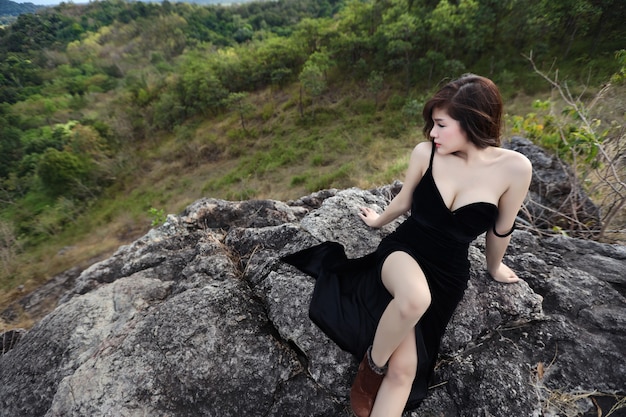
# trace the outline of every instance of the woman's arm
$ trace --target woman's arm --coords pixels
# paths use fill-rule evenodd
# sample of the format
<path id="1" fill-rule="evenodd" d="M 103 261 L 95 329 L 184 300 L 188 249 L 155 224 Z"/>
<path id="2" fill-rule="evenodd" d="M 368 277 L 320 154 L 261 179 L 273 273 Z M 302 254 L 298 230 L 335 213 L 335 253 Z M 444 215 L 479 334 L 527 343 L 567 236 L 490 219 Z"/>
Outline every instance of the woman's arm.
<path id="1" fill-rule="evenodd" d="M 509 168 L 507 174 L 511 179 L 509 188 L 505 192 L 500 198 L 498 206 L 499 212 L 499 216 L 494 227 L 497 233 L 501 235 L 507 234 L 513 226 L 517 215 L 527 193 L 529 188 L 532 176 L 532 167 L 530 161 L 524 156 L 520 154 L 516 154 L 506 168 Z M 486 237 L 486 258 L 488 271 L 495 280 L 500 282 L 511 283 L 519 280 L 516 274 L 508 267 L 501 262 L 511 238 L 510 235 L 506 237 L 500 237 L 495 234 L 493 230 L 488 230 Z"/>
<path id="2" fill-rule="evenodd" d="M 372 209 L 365 207 L 361 207 L 359 215 L 366 224 L 371 227 L 379 228 L 389 223 L 410 209 L 412 201 L 412 195 L 415 188 L 421 179 L 428 165 L 432 148 L 432 142 L 423 142 L 416 145 L 411 154 L 408 167 L 403 185 L 400 191 L 380 215 Z"/>

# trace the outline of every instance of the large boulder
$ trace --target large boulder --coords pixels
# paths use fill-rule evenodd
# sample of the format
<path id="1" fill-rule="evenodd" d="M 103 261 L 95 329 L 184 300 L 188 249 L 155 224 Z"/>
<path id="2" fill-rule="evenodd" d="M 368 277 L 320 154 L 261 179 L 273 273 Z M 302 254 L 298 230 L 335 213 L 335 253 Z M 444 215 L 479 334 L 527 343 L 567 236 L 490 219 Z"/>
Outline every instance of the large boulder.
<path id="1" fill-rule="evenodd" d="M 520 214 L 532 226 L 541 229 L 551 229 L 556 227 L 569 231 L 575 231 L 584 234 L 581 236 L 590 236 L 589 230 L 599 230 L 601 221 L 600 210 L 591 200 L 577 179 L 577 175 L 571 168 L 555 155 L 549 153 L 526 138 L 515 136 L 503 143 L 503 147 L 517 151 L 527 156 L 533 164 L 533 176 L 528 196 L 524 208 Z"/>
<path id="2" fill-rule="evenodd" d="M 367 205 L 381 211 L 398 188 L 396 184 L 371 191 L 356 189 L 318 193 L 292 202 L 262 201 L 235 202 L 207 199 L 194 203 L 178 216 L 169 216 L 165 224 L 82 272 L 55 310 L 5 348 L 0 359 L 0 416 L 349 416 L 348 394 L 358 361 L 335 345 L 308 319 L 308 304 L 315 281 L 279 260 L 281 256 L 328 239 L 342 243 L 351 257 L 370 252 L 395 225 L 378 230 L 367 228 L 357 216 L 357 207 Z M 447 328 L 429 398 L 408 416 L 545 416 L 600 415 L 597 406 L 606 414 L 616 395 L 624 396 L 626 384 L 626 303 L 622 281 L 626 271 L 626 248 L 562 237 L 542 238 L 525 231 L 515 231 L 505 260 L 525 281 L 508 285 L 495 282 L 484 271 L 484 237 L 479 237 L 470 248 L 471 276 L 466 294 Z"/>

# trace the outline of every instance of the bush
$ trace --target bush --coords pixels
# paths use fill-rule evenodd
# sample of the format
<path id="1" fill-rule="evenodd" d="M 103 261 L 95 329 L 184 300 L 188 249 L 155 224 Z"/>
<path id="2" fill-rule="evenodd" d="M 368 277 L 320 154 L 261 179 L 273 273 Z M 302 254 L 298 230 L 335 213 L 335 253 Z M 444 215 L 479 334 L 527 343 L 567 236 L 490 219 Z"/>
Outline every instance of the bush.
<path id="1" fill-rule="evenodd" d="M 74 154 L 64 151 L 60 151 L 53 148 L 48 148 L 44 153 L 39 161 L 37 169 L 37 173 L 44 187 L 46 192 L 53 196 L 68 195 L 75 195 L 80 194 L 77 185 L 82 184 L 87 177 L 88 173 L 88 168 L 84 161 Z"/>

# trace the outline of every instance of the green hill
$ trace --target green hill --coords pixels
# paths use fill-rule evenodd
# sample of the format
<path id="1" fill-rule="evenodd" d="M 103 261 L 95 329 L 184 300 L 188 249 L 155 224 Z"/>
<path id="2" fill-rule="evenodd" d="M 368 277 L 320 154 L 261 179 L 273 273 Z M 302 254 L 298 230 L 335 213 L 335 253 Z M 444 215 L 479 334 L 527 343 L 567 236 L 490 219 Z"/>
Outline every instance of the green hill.
<path id="1" fill-rule="evenodd" d="M 0 17 L 5 16 L 17 16 L 21 14 L 28 13 L 32 13 L 38 10 L 43 8 L 43 6 L 36 5 L 30 2 L 26 3 L 18 3 L 8 0 L 0 0 Z"/>
<path id="2" fill-rule="evenodd" d="M 8 0 L 0 0 L 0 28 L 6 25 L 10 24 L 16 20 L 17 16 L 27 13 L 33 13 L 40 9 L 45 8 L 42 6 L 36 5 L 32 3 L 18 3 Z"/>

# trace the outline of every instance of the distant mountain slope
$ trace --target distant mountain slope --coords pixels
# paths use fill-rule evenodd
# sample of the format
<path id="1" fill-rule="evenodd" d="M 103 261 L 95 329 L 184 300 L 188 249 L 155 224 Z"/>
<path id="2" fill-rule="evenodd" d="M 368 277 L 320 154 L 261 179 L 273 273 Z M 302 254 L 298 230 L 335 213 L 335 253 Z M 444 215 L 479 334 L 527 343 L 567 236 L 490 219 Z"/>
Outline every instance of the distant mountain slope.
<path id="1" fill-rule="evenodd" d="M 36 5 L 32 3 L 18 3 L 8 0 L 0 0 L 0 16 L 17 16 L 21 14 L 34 12 L 45 6 Z"/>
<path id="2" fill-rule="evenodd" d="M 173 0 L 173 2 L 179 2 L 196 4 L 203 5 L 215 5 L 222 4 L 220 5 L 241 4 L 253 2 L 258 2 L 275 1 L 273 0 Z M 146 1 L 151 1 L 149 0 L 143 0 Z"/>

